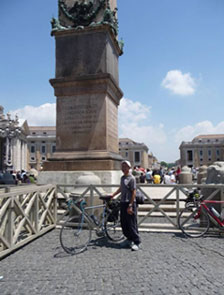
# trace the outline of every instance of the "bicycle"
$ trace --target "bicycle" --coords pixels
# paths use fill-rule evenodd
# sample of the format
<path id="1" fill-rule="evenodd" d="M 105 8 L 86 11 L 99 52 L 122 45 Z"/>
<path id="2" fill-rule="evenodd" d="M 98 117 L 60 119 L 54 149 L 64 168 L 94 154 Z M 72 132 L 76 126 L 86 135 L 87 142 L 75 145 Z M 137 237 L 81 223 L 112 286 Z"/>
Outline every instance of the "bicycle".
<path id="1" fill-rule="evenodd" d="M 213 206 L 209 206 L 209 204 L 224 204 L 224 201 L 204 200 L 202 195 L 195 189 L 194 191 L 190 192 L 186 200 L 185 208 L 180 212 L 178 219 L 178 223 L 179 227 L 186 236 L 194 238 L 203 236 L 208 232 L 211 222 L 216 228 L 217 226 L 220 230 L 224 230 L 224 220 L 216 210 Z"/>
<path id="2" fill-rule="evenodd" d="M 112 241 L 117 242 L 123 239 L 123 235 L 121 230 L 120 219 L 120 202 L 117 200 L 111 200 L 111 196 L 102 196 L 99 198 L 103 201 L 103 205 L 88 206 L 84 198 L 74 199 L 71 195 L 68 201 L 68 208 L 65 215 L 69 215 L 66 220 L 62 225 L 60 232 L 60 243 L 65 252 L 74 255 L 82 252 L 86 250 L 91 240 L 92 232 L 94 229 L 97 235 L 101 237 L 105 236 Z M 94 214 L 87 213 L 88 211 L 93 212 L 92 211 L 98 209 L 103 209 L 99 220 Z"/>

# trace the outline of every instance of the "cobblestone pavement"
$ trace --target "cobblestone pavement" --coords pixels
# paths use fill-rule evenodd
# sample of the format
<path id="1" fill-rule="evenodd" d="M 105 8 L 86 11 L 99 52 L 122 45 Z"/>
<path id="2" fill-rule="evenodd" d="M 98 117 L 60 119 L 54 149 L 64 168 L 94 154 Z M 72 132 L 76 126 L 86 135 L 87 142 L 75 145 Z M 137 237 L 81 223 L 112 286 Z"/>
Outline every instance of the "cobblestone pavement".
<path id="1" fill-rule="evenodd" d="M 45 235 L 0 261 L 0 276 L 4 277 L 0 282 L 0 294 L 79 294 L 162 294 L 224 294 L 223 284 L 224 238 L 219 236 L 209 236 L 197 239 L 184 238 L 181 234 L 168 233 L 141 233 L 142 241 L 142 249 L 137 252 L 133 252 L 129 249 L 120 249 L 118 245 L 109 242 L 104 238 L 96 238 L 95 243 L 89 246 L 87 251 L 76 256 L 70 256 L 64 253 L 59 243 L 59 230 L 56 229 Z"/>

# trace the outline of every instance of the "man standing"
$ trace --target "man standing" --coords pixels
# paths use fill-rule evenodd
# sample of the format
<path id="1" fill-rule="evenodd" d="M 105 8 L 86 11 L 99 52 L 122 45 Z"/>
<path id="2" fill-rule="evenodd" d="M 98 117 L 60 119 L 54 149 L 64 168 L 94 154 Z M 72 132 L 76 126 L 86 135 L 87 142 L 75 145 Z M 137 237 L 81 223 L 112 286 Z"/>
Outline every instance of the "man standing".
<path id="1" fill-rule="evenodd" d="M 130 246 L 133 251 L 137 251 L 139 249 L 140 239 L 138 231 L 137 220 L 137 213 L 135 197 L 136 197 L 136 181 L 134 176 L 130 172 L 131 165 L 129 161 L 123 161 L 121 167 L 123 174 L 121 178 L 120 186 L 117 191 L 112 194 L 112 198 L 117 194 L 121 193 L 121 225 L 123 233 L 127 240 L 122 243 L 122 246 Z"/>

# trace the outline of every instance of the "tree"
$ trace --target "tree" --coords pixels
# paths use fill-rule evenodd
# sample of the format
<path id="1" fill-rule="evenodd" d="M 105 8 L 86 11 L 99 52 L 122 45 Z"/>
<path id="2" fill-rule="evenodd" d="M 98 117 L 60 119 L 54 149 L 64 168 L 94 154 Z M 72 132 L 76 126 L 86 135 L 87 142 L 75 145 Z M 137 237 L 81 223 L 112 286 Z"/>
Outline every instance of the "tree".
<path id="1" fill-rule="evenodd" d="M 161 161 L 160 164 L 162 166 L 167 168 L 168 166 L 168 165 L 165 161 Z"/>

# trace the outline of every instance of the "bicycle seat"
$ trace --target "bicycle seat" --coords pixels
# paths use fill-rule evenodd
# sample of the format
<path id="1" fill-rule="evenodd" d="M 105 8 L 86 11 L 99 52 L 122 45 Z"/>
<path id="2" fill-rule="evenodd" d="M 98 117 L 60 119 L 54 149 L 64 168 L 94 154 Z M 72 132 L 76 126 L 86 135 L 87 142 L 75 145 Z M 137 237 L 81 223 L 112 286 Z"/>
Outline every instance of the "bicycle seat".
<path id="1" fill-rule="evenodd" d="M 104 201 L 108 201 L 111 200 L 111 196 L 101 196 L 98 198 Z"/>

